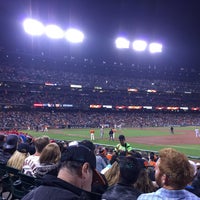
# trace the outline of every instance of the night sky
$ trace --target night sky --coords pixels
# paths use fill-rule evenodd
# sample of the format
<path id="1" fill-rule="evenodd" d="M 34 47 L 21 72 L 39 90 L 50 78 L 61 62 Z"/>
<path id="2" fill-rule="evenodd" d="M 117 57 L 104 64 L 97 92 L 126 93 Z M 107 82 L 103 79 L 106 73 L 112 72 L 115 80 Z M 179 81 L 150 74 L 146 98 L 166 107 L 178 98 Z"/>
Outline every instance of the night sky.
<path id="1" fill-rule="evenodd" d="M 127 59 L 144 60 L 148 62 L 155 61 L 162 63 L 168 63 L 194 65 L 198 67 L 200 64 L 200 0 L 105 0 L 27 0 L 0 0 L 0 45 L 9 50 L 19 49 L 27 52 L 44 51 L 50 56 L 56 53 L 62 55 L 74 54 L 84 56 L 115 59 Z M 39 38 L 33 38 L 25 33 L 22 26 L 22 20 L 27 17 L 31 17 L 39 20 L 45 24 L 54 23 L 60 26 L 64 30 L 70 27 L 79 28 L 84 32 L 86 37 L 83 44 L 75 45 L 69 45 L 64 39 L 53 41 L 43 36 Z M 122 50 L 116 49 L 114 44 L 115 38 L 120 35 L 122 35 L 132 40 L 139 38 L 149 41 L 157 41 L 163 43 L 163 53 L 158 55 L 149 55 L 149 53 L 137 53 L 130 50 Z"/>

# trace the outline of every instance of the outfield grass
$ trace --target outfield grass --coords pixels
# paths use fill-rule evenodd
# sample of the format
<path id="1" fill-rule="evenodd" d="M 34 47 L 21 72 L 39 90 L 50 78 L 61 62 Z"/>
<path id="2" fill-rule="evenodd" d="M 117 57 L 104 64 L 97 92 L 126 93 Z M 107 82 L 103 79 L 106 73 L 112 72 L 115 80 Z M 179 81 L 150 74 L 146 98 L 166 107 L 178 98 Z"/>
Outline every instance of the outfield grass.
<path id="1" fill-rule="evenodd" d="M 56 130 L 50 130 L 46 132 L 24 131 L 35 137 L 46 135 L 53 139 L 63 140 L 72 141 L 70 140 L 75 140 L 79 141 L 85 139 L 90 139 L 90 136 L 89 129 L 60 129 Z M 140 149 L 148 151 L 158 151 L 163 148 L 167 147 L 171 147 L 176 149 L 184 153 L 189 156 L 193 157 L 200 158 L 200 150 L 199 145 L 169 145 L 161 145 L 157 144 L 151 145 L 147 145 L 136 143 L 132 143 L 128 141 L 126 142 L 129 142 L 132 146 L 132 147 L 136 149 Z M 154 136 L 158 136 L 169 135 L 169 128 L 154 128 L 152 129 L 123 129 L 122 131 L 118 131 L 116 135 L 118 138 L 118 135 L 122 133 L 123 134 L 127 137 L 137 137 Z M 118 144 L 118 140 L 114 141 L 109 141 L 108 138 L 108 134 L 110 129 L 105 129 L 104 138 L 103 140 L 99 138 L 100 136 L 100 131 L 99 129 L 95 129 L 95 140 L 94 142 L 98 144 L 102 144 L 112 146 L 116 146 L 114 145 Z M 176 127 L 175 130 L 175 134 L 183 134 L 185 129 L 186 130 L 194 130 L 194 127 Z"/>

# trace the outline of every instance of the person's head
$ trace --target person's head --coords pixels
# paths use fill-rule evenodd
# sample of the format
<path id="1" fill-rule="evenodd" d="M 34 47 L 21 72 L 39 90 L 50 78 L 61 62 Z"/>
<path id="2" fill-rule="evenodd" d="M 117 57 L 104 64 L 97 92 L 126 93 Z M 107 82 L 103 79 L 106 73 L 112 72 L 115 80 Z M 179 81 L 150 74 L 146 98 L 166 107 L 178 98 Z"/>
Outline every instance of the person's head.
<path id="1" fill-rule="evenodd" d="M 24 161 L 29 155 L 29 153 L 28 152 L 24 152 L 17 150 L 16 150 L 10 158 L 7 163 L 8 166 L 15 168 L 19 170 L 22 170 L 23 165 Z"/>
<path id="2" fill-rule="evenodd" d="M 125 184 L 130 185 L 136 182 L 137 179 L 141 169 L 141 166 L 137 158 L 135 158 L 131 156 L 120 156 L 119 162 L 120 174 L 119 182 Z"/>
<path id="3" fill-rule="evenodd" d="M 6 140 L 3 146 L 3 148 L 5 152 L 9 152 L 9 153 L 13 154 L 17 148 L 18 140 L 18 136 L 14 134 L 11 134 L 6 136 Z"/>
<path id="4" fill-rule="evenodd" d="M 83 140 L 79 142 L 79 144 L 87 147 L 92 151 L 94 152 L 95 150 L 95 145 L 89 140 Z"/>
<path id="5" fill-rule="evenodd" d="M 71 146 L 67 148 L 65 152 L 63 154 L 61 161 L 61 166 L 58 174 L 58 178 L 59 178 L 70 183 L 75 186 L 87 191 L 91 191 L 91 187 L 93 182 L 97 183 L 97 182 L 101 184 L 104 180 L 102 178 L 98 173 L 95 168 L 96 168 L 96 157 L 93 151 L 87 147 L 83 145 L 74 145 L 76 146 Z"/>
<path id="6" fill-rule="evenodd" d="M 119 135 L 119 141 L 121 145 L 124 145 L 125 143 L 125 136 L 123 135 Z"/>
<path id="7" fill-rule="evenodd" d="M 39 160 L 41 164 L 56 164 L 60 161 L 61 155 L 61 153 L 59 145 L 55 143 L 49 143 L 49 144 L 45 146 L 41 153 Z"/>
<path id="8" fill-rule="evenodd" d="M 49 144 L 50 142 L 50 138 L 47 136 L 44 136 L 36 138 L 34 142 L 35 148 L 37 153 L 41 153 L 45 146 Z"/>
<path id="9" fill-rule="evenodd" d="M 27 154 L 30 152 L 30 145 L 26 143 L 19 143 L 17 147 L 17 150 L 22 153 Z"/>
<path id="10" fill-rule="evenodd" d="M 194 171 L 189 162 L 187 157 L 183 154 L 172 148 L 165 148 L 159 151 L 159 158 L 156 164 L 155 169 L 155 179 L 157 183 L 160 187 L 163 187 L 172 189 L 177 190 L 185 188 L 186 185 L 193 179 Z"/>

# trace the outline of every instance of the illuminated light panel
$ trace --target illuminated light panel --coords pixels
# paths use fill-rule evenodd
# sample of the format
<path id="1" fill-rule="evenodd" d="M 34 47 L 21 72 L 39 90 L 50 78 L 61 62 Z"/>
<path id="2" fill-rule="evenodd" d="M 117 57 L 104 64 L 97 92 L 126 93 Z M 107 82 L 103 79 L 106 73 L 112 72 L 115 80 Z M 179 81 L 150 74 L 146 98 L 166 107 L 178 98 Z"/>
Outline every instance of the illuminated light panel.
<path id="1" fill-rule="evenodd" d="M 90 108 L 102 108 L 102 105 L 96 105 L 92 104 L 91 106 L 90 104 Z"/>
<path id="2" fill-rule="evenodd" d="M 163 48 L 162 44 L 158 43 L 150 43 L 149 46 L 149 52 L 152 53 L 161 53 L 162 52 L 162 48 Z"/>
<path id="3" fill-rule="evenodd" d="M 152 109 L 152 106 L 143 106 L 144 109 Z"/>
<path id="4" fill-rule="evenodd" d="M 75 43 L 79 43 L 83 42 L 84 38 L 84 34 L 80 31 L 76 29 L 70 28 L 72 29 L 68 29 L 65 33 L 65 38 L 70 42 Z"/>
<path id="5" fill-rule="evenodd" d="M 55 107 L 59 108 L 57 107 L 62 107 L 62 104 L 55 104 Z"/>
<path id="6" fill-rule="evenodd" d="M 184 91 L 186 92 L 183 93 L 187 94 L 191 94 L 191 92 Z"/>
<path id="7" fill-rule="evenodd" d="M 195 111 L 200 110 L 200 108 L 198 107 L 192 107 L 191 110 Z"/>
<path id="8" fill-rule="evenodd" d="M 47 25 L 45 28 L 45 32 L 48 37 L 54 39 L 60 39 L 64 37 L 64 32 L 61 28 L 56 25 Z"/>
<path id="9" fill-rule="evenodd" d="M 101 90 L 103 88 L 101 87 L 95 86 L 94 89 Z"/>
<path id="10" fill-rule="evenodd" d="M 138 109 L 136 110 L 141 109 L 142 109 L 142 106 L 128 106 L 128 109 Z"/>
<path id="11" fill-rule="evenodd" d="M 147 90 L 147 92 L 152 93 L 156 93 L 158 91 L 154 90 L 149 90 L 151 89 Z"/>
<path id="12" fill-rule="evenodd" d="M 136 51 L 145 51 L 146 47 L 147 47 L 147 43 L 143 40 L 135 40 L 132 44 L 133 49 Z"/>
<path id="13" fill-rule="evenodd" d="M 128 88 L 128 92 L 138 92 L 138 89 L 130 88 Z"/>
<path id="14" fill-rule="evenodd" d="M 63 104 L 63 107 L 73 107 L 73 105 L 71 104 Z"/>
<path id="15" fill-rule="evenodd" d="M 103 105 L 103 109 L 104 108 L 112 109 L 112 105 Z"/>
<path id="16" fill-rule="evenodd" d="M 127 107 L 125 106 L 116 106 L 116 109 L 125 109 Z"/>
<path id="17" fill-rule="evenodd" d="M 167 107 L 167 110 L 179 110 L 179 107 Z"/>
<path id="18" fill-rule="evenodd" d="M 33 106 L 36 107 L 43 107 L 43 104 L 39 103 L 34 103 Z"/>
<path id="19" fill-rule="evenodd" d="M 77 85 L 71 84 L 70 87 L 73 88 L 82 88 L 82 85 Z"/>
<path id="20" fill-rule="evenodd" d="M 166 108 L 164 107 L 158 107 L 160 106 L 154 108 L 157 110 L 162 110 Z"/>
<path id="21" fill-rule="evenodd" d="M 126 38 L 120 37 L 116 39 L 115 42 L 116 48 L 123 49 L 128 49 L 130 45 L 130 40 L 129 42 Z"/>
<path id="22" fill-rule="evenodd" d="M 57 84 L 46 82 L 45 85 L 48 86 L 57 86 Z"/>
<path id="23" fill-rule="evenodd" d="M 45 29 L 43 24 L 40 22 L 36 20 L 28 18 L 29 19 L 25 19 L 23 22 L 23 25 L 25 32 L 33 36 L 41 36 L 44 32 Z"/>
<path id="24" fill-rule="evenodd" d="M 186 107 L 180 107 L 180 109 L 184 110 L 188 110 L 190 108 Z"/>

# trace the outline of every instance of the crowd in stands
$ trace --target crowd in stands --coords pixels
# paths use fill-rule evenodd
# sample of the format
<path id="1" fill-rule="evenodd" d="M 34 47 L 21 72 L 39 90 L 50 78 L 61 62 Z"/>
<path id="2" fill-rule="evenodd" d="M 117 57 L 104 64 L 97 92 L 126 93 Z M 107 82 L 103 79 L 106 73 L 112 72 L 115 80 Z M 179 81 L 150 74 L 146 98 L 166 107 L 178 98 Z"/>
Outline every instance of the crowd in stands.
<path id="1" fill-rule="evenodd" d="M 25 82 L 41 84 L 47 82 L 65 86 L 70 86 L 70 84 L 76 84 L 81 85 L 85 88 L 93 88 L 96 86 L 104 88 L 102 89 L 126 90 L 129 88 L 136 88 L 140 90 L 145 90 L 149 89 L 161 91 L 188 92 L 199 93 L 199 78 L 197 69 L 188 67 L 163 66 L 131 64 L 122 64 L 115 62 L 111 64 L 106 62 L 96 63 L 87 59 L 69 58 L 65 61 L 61 60 L 57 62 L 47 58 L 35 58 L 24 55 L 13 55 L 1 54 L 2 62 L 1 60 L 0 76 L 0 80 L 4 81 L 21 82 Z"/>
<path id="2" fill-rule="evenodd" d="M 5 130 L 26 130 L 47 131 L 47 128 L 100 128 L 101 123 L 110 128 L 120 125 L 120 127 L 151 127 L 200 125 L 200 120 L 198 112 L 175 111 L 171 112 L 132 111 L 100 110 L 96 111 L 87 109 L 90 104 L 124 105 L 169 106 L 199 106 L 199 94 L 200 88 L 198 70 L 193 68 L 166 66 L 129 64 L 118 62 L 96 62 L 90 59 L 77 59 L 73 57 L 67 57 L 59 61 L 53 61 L 43 56 L 39 57 L 32 57 L 25 55 L 1 54 L 0 73 L 0 129 L 4 131 L 0 135 L 0 198 L 10 199 L 7 193 L 14 199 L 32 200 L 49 199 L 76 199 L 95 200 L 104 199 L 108 200 L 123 199 L 186 199 L 200 199 L 200 172 L 197 164 L 188 160 L 185 155 L 171 148 L 162 149 L 157 156 L 153 151 L 149 154 L 137 151 L 126 142 L 124 134 L 119 136 L 119 143 L 115 148 L 95 145 L 90 141 L 60 141 L 44 136 L 36 138 L 21 132 L 10 132 Z M 76 110 L 42 109 L 33 108 L 33 103 L 66 104 L 76 105 Z M 82 85 L 83 89 L 77 90 L 69 88 L 70 84 Z M 127 88 L 137 88 L 139 93 L 128 93 Z M 92 90 L 96 86 L 101 87 L 107 91 L 101 92 Z M 159 91 L 154 94 L 145 91 L 149 89 Z M 54 84 L 46 87 L 45 83 Z"/>
<path id="3" fill-rule="evenodd" d="M 200 199 L 200 186 L 199 165 L 193 161 L 189 160 L 185 155 L 171 148 L 165 148 L 160 150 L 158 154 L 137 151 L 128 144 L 124 135 L 119 135 L 119 143 L 115 148 L 111 147 L 105 147 L 101 145 L 94 145 L 90 140 L 76 141 L 60 141 L 51 139 L 47 136 L 35 138 L 24 133 L 12 132 L 13 133 L 0 134 L 0 183 L 1 198 L 8 199 L 10 198 L 15 199 L 31 200 L 38 199 L 80 199 L 90 200 L 99 199 L 115 200 L 119 198 L 124 200 L 133 199 L 161 199 L 166 200 L 171 198 L 176 199 L 184 199 L 193 200 Z"/>
<path id="4" fill-rule="evenodd" d="M 80 90 L 82 91 L 68 89 L 56 90 L 60 87 L 55 88 L 55 91 L 50 91 L 46 89 L 32 89 L 24 86 L 17 91 L 17 86 L 13 85 L 12 88 L 6 89 L 1 87 L 2 91 L 0 95 L 1 98 L 0 103 L 4 105 L 22 105 L 25 107 L 32 107 L 34 103 L 53 104 L 69 104 L 79 108 L 83 107 L 88 108 L 92 105 L 111 105 L 114 107 L 121 105 L 126 106 L 154 106 L 152 107 L 161 106 L 166 106 L 191 107 L 199 107 L 199 101 L 200 95 L 196 94 L 186 94 L 182 95 L 178 94 L 168 94 L 140 93 L 129 93 L 126 91 L 109 91 L 103 92 L 91 90 Z M 41 86 L 42 88 L 45 86 Z"/>
<path id="5" fill-rule="evenodd" d="M 45 131 L 44 128 L 46 126 L 49 128 L 67 128 L 69 124 L 70 128 L 99 128 L 101 124 L 105 124 L 109 127 L 121 126 L 122 128 L 127 127 L 131 128 L 134 127 L 140 128 L 145 127 L 159 127 L 182 126 L 189 126 L 187 125 L 200 126 L 200 118 L 198 113 L 163 113 L 159 112 L 155 113 L 135 112 L 97 112 L 85 111 L 57 112 L 52 112 L 30 111 L 5 111 L 7 112 L 0 111 L 0 129 L 3 130 L 13 129 L 18 130 L 28 130 L 26 129 Z"/>

